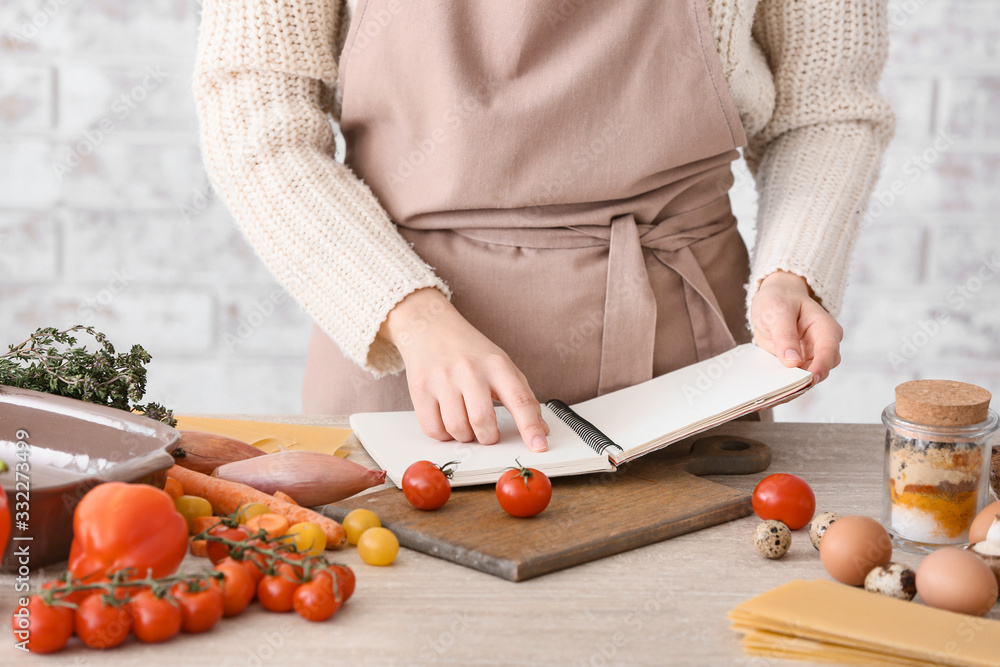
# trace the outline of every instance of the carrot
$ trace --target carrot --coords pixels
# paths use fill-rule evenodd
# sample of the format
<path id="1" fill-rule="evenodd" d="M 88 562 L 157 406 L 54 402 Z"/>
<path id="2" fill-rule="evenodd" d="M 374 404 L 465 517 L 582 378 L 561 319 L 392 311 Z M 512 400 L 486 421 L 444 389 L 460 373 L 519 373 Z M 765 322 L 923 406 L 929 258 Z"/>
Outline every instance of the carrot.
<path id="1" fill-rule="evenodd" d="M 190 540 L 190 552 L 192 556 L 206 558 L 208 557 L 207 548 L 208 540 Z"/>
<path id="2" fill-rule="evenodd" d="M 273 513 L 267 513 L 252 517 L 246 522 L 245 527 L 252 536 L 263 530 L 268 537 L 273 539 L 284 535 L 290 527 L 290 522 L 284 515 Z"/>
<path id="3" fill-rule="evenodd" d="M 221 521 L 220 517 L 214 516 L 205 516 L 201 517 L 193 517 L 190 521 L 190 533 L 193 535 L 197 535 L 213 527 Z"/>
<path id="4" fill-rule="evenodd" d="M 273 496 L 278 499 L 289 503 L 295 505 L 300 505 L 292 497 L 280 490 L 274 493 Z"/>
<path id="5" fill-rule="evenodd" d="M 345 532 L 341 524 L 312 510 L 286 502 L 242 484 L 213 477 L 174 465 L 168 472 L 182 484 L 185 494 L 199 496 L 209 501 L 217 514 L 229 515 L 242 505 L 250 503 L 261 503 L 267 506 L 273 513 L 282 514 L 292 523 L 311 522 L 316 523 L 327 536 L 327 549 L 336 549 L 344 544 L 346 537 Z"/>
<path id="6" fill-rule="evenodd" d="M 173 500 L 174 500 L 183 495 L 183 489 L 180 483 L 175 479 L 171 477 L 167 477 L 163 489 Z"/>

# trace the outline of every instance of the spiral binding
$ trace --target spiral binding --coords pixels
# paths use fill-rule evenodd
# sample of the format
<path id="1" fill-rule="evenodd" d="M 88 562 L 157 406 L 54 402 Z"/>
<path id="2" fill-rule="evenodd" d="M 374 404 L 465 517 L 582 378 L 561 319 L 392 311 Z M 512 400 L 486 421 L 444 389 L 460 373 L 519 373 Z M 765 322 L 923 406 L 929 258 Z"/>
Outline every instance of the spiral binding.
<path id="1" fill-rule="evenodd" d="M 567 424 L 573 431 L 593 449 L 598 453 L 603 455 L 608 448 L 614 447 L 623 452 L 623 448 L 612 440 L 596 427 L 577 413 L 561 400 L 551 399 L 545 403 L 554 414 Z"/>

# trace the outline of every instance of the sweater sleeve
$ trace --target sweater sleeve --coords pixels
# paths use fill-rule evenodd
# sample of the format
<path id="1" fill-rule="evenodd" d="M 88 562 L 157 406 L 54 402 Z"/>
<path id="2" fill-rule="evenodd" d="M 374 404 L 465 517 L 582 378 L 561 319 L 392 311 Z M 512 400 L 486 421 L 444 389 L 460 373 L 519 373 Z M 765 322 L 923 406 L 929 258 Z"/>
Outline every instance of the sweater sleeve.
<path id="1" fill-rule="evenodd" d="M 894 129 L 894 117 L 887 103 L 878 96 L 878 84 L 887 54 L 888 28 L 885 0 L 760 0 L 753 25 L 753 36 L 762 48 L 774 78 L 775 104 L 772 116 L 763 128 L 748 139 L 746 159 L 756 178 L 759 197 L 756 241 L 747 291 L 747 310 L 764 277 L 779 269 L 803 276 L 822 305 L 835 316 L 840 309 L 851 255 L 861 219 L 879 173 L 882 156 Z"/>
<path id="2" fill-rule="evenodd" d="M 377 333 L 388 312 L 411 291 L 434 286 L 450 297 L 448 288 L 408 245 L 368 187 L 345 166 L 334 159 L 335 135 L 330 121 L 337 77 L 335 44 L 342 27 L 342 2 L 319 0 L 264 2 L 257 0 L 205 0 L 193 84 L 200 124 L 203 159 L 211 182 L 230 209 L 241 231 L 275 277 L 351 359 L 377 376 L 400 371 L 404 365 L 397 349 Z"/>

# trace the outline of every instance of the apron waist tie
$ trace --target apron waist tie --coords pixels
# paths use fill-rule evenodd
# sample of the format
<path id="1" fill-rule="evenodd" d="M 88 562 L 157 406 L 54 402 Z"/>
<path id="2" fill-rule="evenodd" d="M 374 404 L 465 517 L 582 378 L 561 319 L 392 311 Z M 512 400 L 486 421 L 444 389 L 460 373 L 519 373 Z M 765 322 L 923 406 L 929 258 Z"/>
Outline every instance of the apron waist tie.
<path id="1" fill-rule="evenodd" d="M 727 230 L 736 223 L 731 215 L 728 197 L 723 196 L 706 205 L 655 224 L 639 224 L 631 214 L 612 219 L 611 224 L 550 228 L 480 228 L 451 230 L 466 237 L 488 243 L 535 248 L 580 248 L 608 244 L 609 252 L 598 395 L 652 379 L 656 325 L 656 302 L 644 260 L 643 248 L 650 248 L 658 261 L 678 274 L 682 279 L 698 360 L 704 360 L 734 347 L 736 342 L 726 323 L 720 306 L 702 269 L 690 248 L 692 244 Z M 676 231 L 677 226 L 688 217 L 713 220 L 711 223 Z"/>

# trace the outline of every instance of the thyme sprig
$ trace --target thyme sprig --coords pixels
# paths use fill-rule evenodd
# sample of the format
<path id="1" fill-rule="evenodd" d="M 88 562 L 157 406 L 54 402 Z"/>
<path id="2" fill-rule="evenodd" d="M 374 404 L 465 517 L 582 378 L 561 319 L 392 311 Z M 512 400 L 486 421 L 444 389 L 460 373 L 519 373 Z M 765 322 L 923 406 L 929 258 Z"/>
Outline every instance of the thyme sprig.
<path id="1" fill-rule="evenodd" d="M 152 358 L 141 345 L 135 345 L 126 353 L 117 353 L 107 337 L 90 326 L 76 325 L 63 330 L 52 327 L 40 328 L 19 344 L 9 346 L 9 351 L 0 356 L 0 384 L 50 393 L 129 411 L 137 411 L 152 419 L 174 426 L 176 422 L 171 411 L 156 402 L 141 404 L 146 388 L 146 365 Z M 88 351 L 85 346 L 77 346 L 77 332 L 89 334 L 99 344 L 99 349 L 93 352 Z"/>

